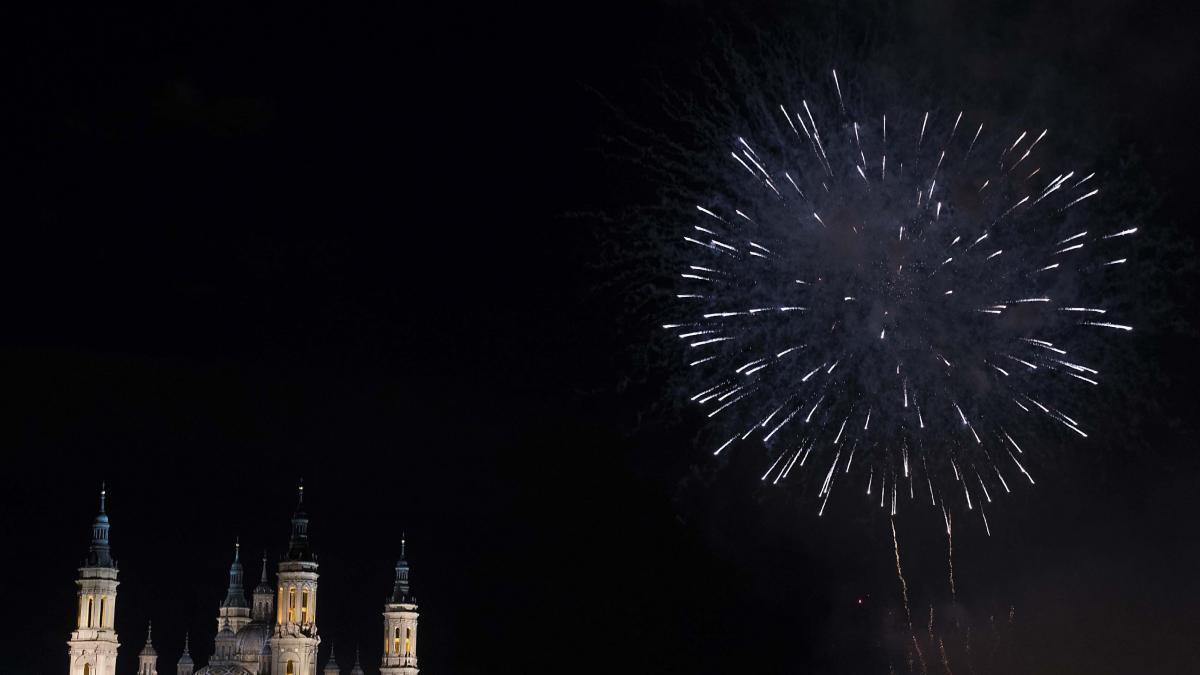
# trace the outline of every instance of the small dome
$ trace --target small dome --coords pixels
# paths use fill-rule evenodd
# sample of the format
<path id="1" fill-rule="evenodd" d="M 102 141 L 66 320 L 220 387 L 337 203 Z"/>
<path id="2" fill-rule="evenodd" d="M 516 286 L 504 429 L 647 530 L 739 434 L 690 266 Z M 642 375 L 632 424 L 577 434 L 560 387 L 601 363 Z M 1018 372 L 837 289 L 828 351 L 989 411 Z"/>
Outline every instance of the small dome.
<path id="1" fill-rule="evenodd" d="M 254 655 L 269 655 L 269 639 L 272 631 L 268 624 L 260 622 L 253 622 L 240 629 L 236 636 L 238 654 L 244 657 Z"/>

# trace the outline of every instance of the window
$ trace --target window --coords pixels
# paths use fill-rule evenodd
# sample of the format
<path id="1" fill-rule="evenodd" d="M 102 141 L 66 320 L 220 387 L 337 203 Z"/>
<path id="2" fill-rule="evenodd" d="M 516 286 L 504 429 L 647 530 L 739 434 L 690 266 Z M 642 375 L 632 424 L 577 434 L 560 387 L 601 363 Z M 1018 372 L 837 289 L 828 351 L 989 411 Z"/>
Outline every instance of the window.
<path id="1" fill-rule="evenodd" d="M 83 675 L 91 675 L 90 663 L 89 665 L 85 663 L 84 666 L 83 671 Z"/>
<path id="2" fill-rule="evenodd" d="M 106 624 L 105 620 L 106 618 L 106 596 L 102 596 L 100 600 L 99 616 L 99 620 L 98 625 L 103 628 Z"/>
<path id="3" fill-rule="evenodd" d="M 296 590 L 294 586 L 289 588 L 288 612 L 287 614 L 288 622 L 291 623 L 295 622 L 296 596 Z"/>
<path id="4" fill-rule="evenodd" d="M 87 615 L 87 627 L 92 627 L 93 621 L 94 600 L 93 596 L 88 596 Z"/>
<path id="5" fill-rule="evenodd" d="M 392 641 L 391 652 L 399 654 L 400 650 L 400 628 L 396 627 L 394 632 L 394 636 Z"/>
<path id="6" fill-rule="evenodd" d="M 301 623 L 307 624 L 309 620 L 309 590 L 305 587 L 302 592 L 301 617 Z"/>
<path id="7" fill-rule="evenodd" d="M 281 585 L 279 588 L 279 597 L 277 605 L 277 623 L 283 624 L 284 593 L 284 587 Z"/>
<path id="8" fill-rule="evenodd" d="M 412 627 L 406 627 L 405 632 L 405 642 L 404 655 L 407 657 L 412 655 Z"/>
<path id="9" fill-rule="evenodd" d="M 294 668 L 294 661 L 288 660 L 286 667 L 286 675 L 295 675 Z"/>

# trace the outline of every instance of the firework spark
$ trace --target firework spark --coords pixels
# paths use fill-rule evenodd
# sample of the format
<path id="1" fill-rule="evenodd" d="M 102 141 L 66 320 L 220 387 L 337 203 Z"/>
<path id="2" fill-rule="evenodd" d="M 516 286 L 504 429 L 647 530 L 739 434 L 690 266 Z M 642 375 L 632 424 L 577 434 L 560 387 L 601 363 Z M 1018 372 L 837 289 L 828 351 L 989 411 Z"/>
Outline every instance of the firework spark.
<path id="1" fill-rule="evenodd" d="M 921 480 L 949 525 L 952 508 L 977 512 L 990 534 L 984 507 L 1010 491 L 1011 475 L 1018 472 L 1033 483 L 1025 448 L 1055 441 L 1064 431 L 1086 439 L 1089 425 L 1076 414 L 1080 393 L 1106 381 L 1086 350 L 1134 329 L 1111 314 L 1103 291 L 1124 274 L 1122 246 L 1139 229 L 1129 223 L 1110 223 L 1088 211 L 1104 194 L 1082 169 L 1057 165 L 1050 153 L 1051 130 L 987 133 L 968 111 L 894 109 L 868 114 L 857 113 L 851 84 L 842 72 L 804 96 L 765 107 L 732 138 L 721 163 L 701 169 L 715 192 L 695 207 L 682 241 L 689 257 L 676 278 L 671 322 L 664 325 L 681 343 L 693 401 L 720 432 L 714 455 L 751 442 L 767 446 L 762 482 L 777 486 L 813 467 L 821 481 L 819 515 L 839 485 L 860 482 L 893 517 L 904 501 L 916 501 L 913 482 Z"/>

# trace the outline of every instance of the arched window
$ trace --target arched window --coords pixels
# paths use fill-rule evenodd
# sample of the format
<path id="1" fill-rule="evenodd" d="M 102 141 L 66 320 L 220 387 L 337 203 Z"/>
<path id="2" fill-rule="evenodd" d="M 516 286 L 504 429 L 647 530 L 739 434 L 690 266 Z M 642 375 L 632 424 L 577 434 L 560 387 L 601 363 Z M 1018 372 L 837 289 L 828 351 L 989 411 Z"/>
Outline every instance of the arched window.
<path id="1" fill-rule="evenodd" d="M 407 658 L 412 655 L 412 627 L 406 627 L 405 632 L 404 654 Z"/>
<path id="2" fill-rule="evenodd" d="M 309 620 L 309 597 L 310 593 L 308 588 L 304 588 L 302 592 L 301 617 L 301 623 L 307 624 Z"/>
<path id="3" fill-rule="evenodd" d="M 279 591 L 279 596 L 277 606 L 277 623 L 283 624 L 284 594 L 284 587 L 280 584 Z"/>
<path id="4" fill-rule="evenodd" d="M 85 663 L 84 666 L 83 671 L 83 675 L 91 675 L 91 673 L 90 664 Z"/>
<path id="5" fill-rule="evenodd" d="M 288 611 L 287 615 L 289 623 L 295 623 L 296 595 L 296 588 L 293 586 L 289 588 Z"/>
<path id="6" fill-rule="evenodd" d="M 294 661 L 288 660 L 286 667 L 286 675 L 295 675 L 294 668 Z"/>
<path id="7" fill-rule="evenodd" d="M 396 627 L 394 632 L 394 636 L 392 641 L 391 652 L 396 653 L 400 653 L 400 628 Z"/>
<path id="8" fill-rule="evenodd" d="M 107 624 L 105 623 L 106 615 L 106 596 L 102 596 L 100 600 L 98 627 L 103 627 Z"/>
<path id="9" fill-rule="evenodd" d="M 93 596 L 88 596 L 87 617 L 87 627 L 92 627 L 93 621 L 94 600 Z"/>

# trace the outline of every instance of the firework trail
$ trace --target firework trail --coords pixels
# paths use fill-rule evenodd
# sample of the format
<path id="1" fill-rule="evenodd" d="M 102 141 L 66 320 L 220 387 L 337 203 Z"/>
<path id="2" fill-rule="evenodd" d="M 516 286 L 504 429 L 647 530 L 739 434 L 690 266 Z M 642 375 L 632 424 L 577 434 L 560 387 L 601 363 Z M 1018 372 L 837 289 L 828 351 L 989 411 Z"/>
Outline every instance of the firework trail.
<path id="1" fill-rule="evenodd" d="M 908 599 L 907 583 L 903 575 L 900 560 L 899 547 L 894 522 L 891 522 L 891 529 L 895 556 L 897 576 L 901 585 L 902 597 L 906 616 L 906 620 L 911 630 L 912 624 L 911 614 Z"/>
<path id="2" fill-rule="evenodd" d="M 903 603 L 907 625 L 914 651 L 917 657 L 923 674 L 927 673 L 927 669 L 923 654 L 914 631 L 908 597 L 908 586 L 901 567 L 899 547 L 894 521 L 890 521 L 894 551 L 897 577 L 900 583 Z"/>
<path id="3" fill-rule="evenodd" d="M 953 546 L 952 529 L 948 525 L 947 530 L 948 553 L 947 555 L 949 582 L 949 587 L 951 595 L 951 602 L 957 601 L 957 594 L 954 576 L 953 553 Z"/>
<path id="4" fill-rule="evenodd" d="M 966 111 L 894 109 L 865 113 L 848 80 L 833 71 L 828 83 L 770 104 L 749 105 L 741 133 L 731 133 L 720 162 L 693 170 L 710 189 L 694 207 L 678 245 L 686 252 L 675 275 L 672 310 L 664 325 L 679 346 L 691 402 L 700 407 L 715 434 L 714 456 L 753 444 L 767 449 L 762 481 L 773 486 L 804 476 L 819 486 L 817 514 L 823 515 L 834 489 L 843 485 L 894 516 L 904 502 L 924 501 L 942 509 L 949 537 L 950 511 L 975 511 L 990 535 L 985 509 L 1022 479 L 1033 485 L 1032 459 L 1071 438 L 1088 438 L 1089 426 L 1077 410 L 1090 408 L 1104 377 L 1099 357 L 1132 330 L 1106 303 L 1106 290 L 1121 282 L 1128 257 L 1122 247 L 1139 229 L 1134 223 L 1113 222 L 1089 209 L 1101 199 L 1098 173 L 1055 161 L 1046 128 L 993 130 Z"/>
<path id="5" fill-rule="evenodd" d="M 938 646 L 942 664 L 947 675 L 953 675 L 953 671 L 952 671 L 945 647 L 944 640 L 939 638 L 938 642 Z"/>

